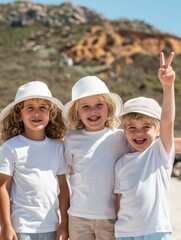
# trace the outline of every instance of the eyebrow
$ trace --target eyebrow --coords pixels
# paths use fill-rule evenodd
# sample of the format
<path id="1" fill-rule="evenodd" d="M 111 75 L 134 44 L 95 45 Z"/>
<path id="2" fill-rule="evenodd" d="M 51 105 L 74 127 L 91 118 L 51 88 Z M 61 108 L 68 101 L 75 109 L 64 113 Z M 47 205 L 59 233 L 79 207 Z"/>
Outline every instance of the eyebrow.
<path id="1" fill-rule="evenodd" d="M 35 105 L 32 103 L 27 103 L 29 104 L 24 104 L 23 108 L 24 107 L 33 106 Z M 48 106 L 48 104 L 44 103 L 40 103 L 39 106 Z"/>

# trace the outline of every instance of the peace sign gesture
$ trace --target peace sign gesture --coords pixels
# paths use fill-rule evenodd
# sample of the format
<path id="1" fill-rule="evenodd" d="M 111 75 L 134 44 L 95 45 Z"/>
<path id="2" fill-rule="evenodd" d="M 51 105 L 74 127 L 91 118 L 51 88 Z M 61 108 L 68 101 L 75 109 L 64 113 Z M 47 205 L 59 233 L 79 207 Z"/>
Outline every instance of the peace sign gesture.
<path id="1" fill-rule="evenodd" d="M 162 85 L 168 86 L 172 85 L 175 79 L 175 73 L 172 68 L 171 65 L 171 63 L 174 57 L 174 52 L 171 52 L 166 62 L 165 61 L 164 53 L 162 51 L 160 54 L 160 67 L 158 71 L 158 76 L 160 81 Z"/>

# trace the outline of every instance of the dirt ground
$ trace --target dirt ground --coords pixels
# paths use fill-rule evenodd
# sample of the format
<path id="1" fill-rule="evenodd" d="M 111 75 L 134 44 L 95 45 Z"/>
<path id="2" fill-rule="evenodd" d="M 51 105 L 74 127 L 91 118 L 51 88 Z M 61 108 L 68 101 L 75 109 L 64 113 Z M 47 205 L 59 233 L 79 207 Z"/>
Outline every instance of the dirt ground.
<path id="1" fill-rule="evenodd" d="M 179 180 L 176 178 L 171 178 L 170 194 L 171 196 L 171 217 L 173 232 L 173 240 L 181 240 L 181 180 Z"/>

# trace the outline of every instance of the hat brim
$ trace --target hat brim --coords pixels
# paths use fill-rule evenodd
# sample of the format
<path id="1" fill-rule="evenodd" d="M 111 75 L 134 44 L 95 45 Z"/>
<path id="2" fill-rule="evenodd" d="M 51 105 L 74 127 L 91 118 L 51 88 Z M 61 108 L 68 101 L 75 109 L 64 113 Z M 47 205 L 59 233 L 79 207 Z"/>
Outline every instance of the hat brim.
<path id="1" fill-rule="evenodd" d="M 53 97 L 49 97 L 40 95 L 33 95 L 31 96 L 26 97 L 19 99 L 21 100 L 16 100 L 11 103 L 3 109 L 2 110 L 0 114 L 0 122 L 2 122 L 5 117 L 8 116 L 12 108 L 17 104 L 26 100 L 38 98 L 40 99 L 44 99 L 49 101 L 56 105 L 60 110 L 63 110 L 64 107 L 62 103 L 57 99 Z"/>
<path id="2" fill-rule="evenodd" d="M 131 111 L 123 111 L 120 115 L 120 117 L 122 117 L 127 114 L 132 113 L 139 113 L 150 117 L 155 118 L 159 120 L 160 120 L 161 113 L 161 111 L 159 115 L 159 113 L 157 114 L 150 113 L 149 111 L 134 110 L 129 110 Z"/>
<path id="3" fill-rule="evenodd" d="M 118 118 L 119 117 L 121 113 L 123 108 L 123 104 L 122 99 L 119 97 L 120 96 L 114 93 L 98 93 L 100 94 L 104 94 L 110 96 L 110 97 L 114 102 L 116 107 L 115 114 Z M 70 101 L 66 104 L 65 103 L 64 108 L 62 114 L 64 120 L 67 121 L 68 119 L 68 115 L 71 108 L 76 101 L 82 98 L 81 96 L 80 98 L 78 98 L 74 100 Z M 85 97 L 96 95 L 98 94 L 92 94 L 92 92 L 89 96 L 88 93 Z"/>

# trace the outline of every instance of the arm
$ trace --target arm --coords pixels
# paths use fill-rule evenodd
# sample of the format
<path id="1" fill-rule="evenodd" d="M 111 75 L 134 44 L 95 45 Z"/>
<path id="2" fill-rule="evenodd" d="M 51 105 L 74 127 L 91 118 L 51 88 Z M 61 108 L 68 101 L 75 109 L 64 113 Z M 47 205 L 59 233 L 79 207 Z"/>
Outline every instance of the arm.
<path id="1" fill-rule="evenodd" d="M 12 177 L 4 174 L 0 174 L 0 215 L 1 229 L 1 233 L 2 239 L 18 240 L 15 232 L 12 226 L 10 216 L 10 190 L 12 181 Z"/>
<path id="2" fill-rule="evenodd" d="M 118 218 L 118 213 L 120 209 L 120 206 L 121 194 L 116 194 L 116 208 L 117 220 Z"/>
<path id="3" fill-rule="evenodd" d="M 175 149 L 176 153 L 181 154 L 181 138 L 174 138 L 175 145 Z"/>
<path id="4" fill-rule="evenodd" d="M 172 52 L 166 62 L 165 64 L 165 62 L 163 53 L 160 54 L 160 67 L 158 71 L 158 76 L 163 88 L 163 94 L 162 111 L 160 125 L 160 137 L 167 153 L 169 154 L 174 140 L 173 137 L 174 133 L 174 129 L 175 109 L 175 100 L 174 89 L 175 73 L 170 65 L 174 56 L 174 53 Z"/>
<path id="5" fill-rule="evenodd" d="M 60 235 L 62 235 L 62 240 L 68 240 L 69 235 L 68 232 L 68 216 L 67 211 L 69 207 L 70 203 L 70 196 L 68 184 L 65 175 L 59 175 L 58 178 L 60 191 L 59 198 L 60 212 L 61 218 L 61 222 L 58 228 L 56 238 L 58 240 L 60 239 Z"/>

